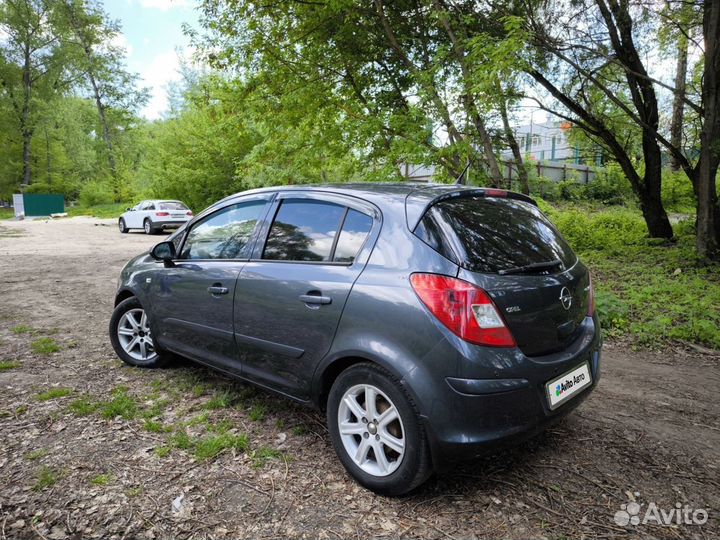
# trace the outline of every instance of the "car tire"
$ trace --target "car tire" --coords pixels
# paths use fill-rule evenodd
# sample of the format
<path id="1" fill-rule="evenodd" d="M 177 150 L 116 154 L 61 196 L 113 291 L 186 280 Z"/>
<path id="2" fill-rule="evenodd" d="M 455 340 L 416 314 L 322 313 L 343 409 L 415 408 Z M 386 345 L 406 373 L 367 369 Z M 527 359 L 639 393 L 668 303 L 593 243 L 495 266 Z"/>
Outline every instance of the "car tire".
<path id="1" fill-rule="evenodd" d="M 148 235 L 152 235 L 156 233 L 156 230 L 152 222 L 148 217 L 144 221 L 143 225 L 144 233 Z"/>
<path id="2" fill-rule="evenodd" d="M 161 367 L 167 364 L 168 356 L 155 347 L 154 340 L 147 315 L 142 305 L 136 297 L 131 297 L 119 303 L 114 310 L 110 320 L 109 329 L 110 339 L 113 347 L 119 358 L 129 365 L 138 367 L 153 368 Z"/>
<path id="3" fill-rule="evenodd" d="M 361 363 L 352 366 L 340 374 L 331 388 L 327 405 L 327 422 L 334 448 L 341 462 L 351 476 L 363 486 L 379 494 L 390 496 L 400 496 L 408 493 L 424 482 L 432 472 L 429 450 L 425 433 L 416 408 L 407 392 L 393 375 L 375 364 Z"/>
<path id="4" fill-rule="evenodd" d="M 120 233 L 127 233 L 129 229 L 127 227 L 125 222 L 123 218 L 120 218 L 118 222 L 118 225 Z"/>

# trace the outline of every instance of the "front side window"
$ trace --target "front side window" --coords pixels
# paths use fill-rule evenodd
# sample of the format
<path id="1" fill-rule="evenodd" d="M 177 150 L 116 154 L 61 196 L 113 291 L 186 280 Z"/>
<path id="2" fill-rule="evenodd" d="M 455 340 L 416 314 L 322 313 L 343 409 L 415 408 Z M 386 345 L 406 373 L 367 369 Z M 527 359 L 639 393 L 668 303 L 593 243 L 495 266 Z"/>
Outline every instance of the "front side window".
<path id="1" fill-rule="evenodd" d="M 180 258 L 185 259 L 240 259 L 249 257 L 249 242 L 256 225 L 262 214 L 266 201 L 261 200 L 232 205 L 211 215 L 194 225 L 188 234 L 181 253 Z"/>
<path id="2" fill-rule="evenodd" d="M 315 262 L 330 261 L 335 237 L 340 227 L 341 222 L 346 210 L 344 206 L 322 201 L 300 200 L 283 200 L 270 230 L 262 259 L 298 261 L 311 261 Z"/>

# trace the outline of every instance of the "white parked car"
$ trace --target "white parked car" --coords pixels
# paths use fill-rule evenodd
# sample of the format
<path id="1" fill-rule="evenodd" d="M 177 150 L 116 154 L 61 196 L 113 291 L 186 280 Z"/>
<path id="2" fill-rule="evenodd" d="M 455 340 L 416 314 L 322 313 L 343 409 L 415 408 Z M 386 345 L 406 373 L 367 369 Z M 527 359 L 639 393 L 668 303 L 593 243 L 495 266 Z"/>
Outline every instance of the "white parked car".
<path id="1" fill-rule="evenodd" d="M 166 229 L 177 228 L 183 225 L 193 217 L 193 213 L 183 202 L 172 200 L 144 200 L 132 208 L 128 208 L 126 212 L 122 214 L 118 221 L 118 226 L 121 233 L 125 233 L 132 229 L 142 229 L 147 234 L 153 234 Z"/>

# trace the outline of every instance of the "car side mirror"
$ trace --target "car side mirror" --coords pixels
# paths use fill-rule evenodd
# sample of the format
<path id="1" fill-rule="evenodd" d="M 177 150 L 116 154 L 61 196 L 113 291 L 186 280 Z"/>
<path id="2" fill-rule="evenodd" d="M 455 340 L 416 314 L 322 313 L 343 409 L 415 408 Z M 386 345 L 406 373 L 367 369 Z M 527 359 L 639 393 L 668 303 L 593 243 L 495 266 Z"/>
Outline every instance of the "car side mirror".
<path id="1" fill-rule="evenodd" d="M 163 261 L 165 267 L 170 267 L 174 266 L 173 260 L 176 256 L 175 246 L 173 242 L 169 241 L 163 241 L 154 246 L 150 253 L 151 257 L 159 261 Z"/>

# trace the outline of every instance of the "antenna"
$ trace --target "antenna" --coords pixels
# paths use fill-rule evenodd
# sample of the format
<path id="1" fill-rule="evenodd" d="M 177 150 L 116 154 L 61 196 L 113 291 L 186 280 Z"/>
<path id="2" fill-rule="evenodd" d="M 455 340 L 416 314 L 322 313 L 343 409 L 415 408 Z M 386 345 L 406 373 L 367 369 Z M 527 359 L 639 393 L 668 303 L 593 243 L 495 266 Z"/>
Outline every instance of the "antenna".
<path id="1" fill-rule="evenodd" d="M 458 177 L 456 179 L 455 184 L 458 185 L 465 185 L 467 181 L 466 174 L 471 164 L 471 160 L 469 158 L 465 167 Z"/>

